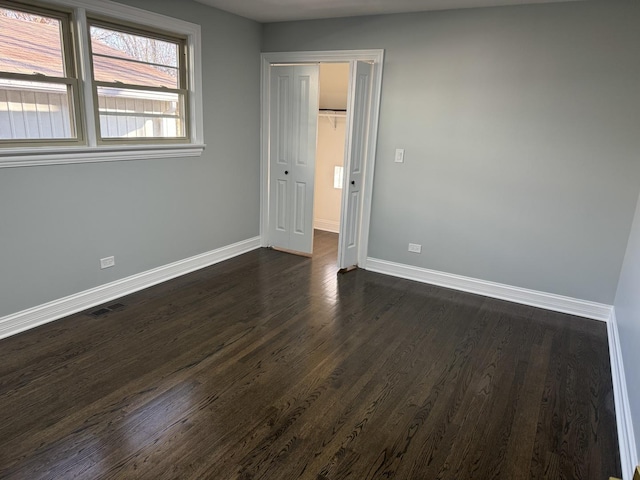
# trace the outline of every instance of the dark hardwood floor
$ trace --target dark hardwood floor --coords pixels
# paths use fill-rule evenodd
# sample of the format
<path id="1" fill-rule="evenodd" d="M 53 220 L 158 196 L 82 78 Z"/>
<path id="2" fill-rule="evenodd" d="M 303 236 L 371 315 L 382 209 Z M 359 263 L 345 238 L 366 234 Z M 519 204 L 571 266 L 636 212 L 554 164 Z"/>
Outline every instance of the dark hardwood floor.
<path id="1" fill-rule="evenodd" d="M 605 324 L 363 271 L 335 275 L 337 235 L 317 232 L 314 259 L 262 249 L 114 301 L 125 305 L 95 318 L 85 312 L 0 341 L 0 478 L 7 479 L 346 479 L 606 479 L 620 472 Z"/>

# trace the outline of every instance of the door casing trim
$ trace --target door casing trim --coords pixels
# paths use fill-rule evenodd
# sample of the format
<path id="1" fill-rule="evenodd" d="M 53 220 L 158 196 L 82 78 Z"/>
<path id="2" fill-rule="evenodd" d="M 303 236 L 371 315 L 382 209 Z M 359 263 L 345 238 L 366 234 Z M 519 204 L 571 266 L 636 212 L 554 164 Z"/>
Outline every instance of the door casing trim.
<path id="1" fill-rule="evenodd" d="M 374 70 L 371 89 L 371 108 L 367 152 L 364 164 L 364 174 L 362 210 L 359 219 L 359 230 L 358 267 L 366 268 L 372 200 L 374 172 L 381 97 L 384 50 L 380 49 L 366 50 L 305 51 L 297 52 L 270 52 L 261 54 L 261 144 L 260 161 L 261 165 L 260 184 L 261 193 L 260 216 L 260 235 L 262 247 L 268 247 L 269 203 L 269 121 L 270 99 L 270 65 L 275 64 L 322 63 L 332 63 L 362 61 L 373 62 Z"/>

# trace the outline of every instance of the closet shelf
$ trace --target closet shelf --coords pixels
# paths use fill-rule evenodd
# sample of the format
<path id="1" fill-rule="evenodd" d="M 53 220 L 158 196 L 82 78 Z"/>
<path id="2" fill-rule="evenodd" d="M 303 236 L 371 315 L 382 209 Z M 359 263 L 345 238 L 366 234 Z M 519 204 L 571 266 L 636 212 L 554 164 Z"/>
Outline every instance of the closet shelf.
<path id="1" fill-rule="evenodd" d="M 346 110 L 328 110 L 322 109 L 324 110 L 319 110 L 318 116 L 327 118 L 335 130 L 337 126 L 337 118 L 346 118 Z"/>
<path id="2" fill-rule="evenodd" d="M 346 110 L 319 110 L 319 116 L 326 117 L 346 118 Z"/>

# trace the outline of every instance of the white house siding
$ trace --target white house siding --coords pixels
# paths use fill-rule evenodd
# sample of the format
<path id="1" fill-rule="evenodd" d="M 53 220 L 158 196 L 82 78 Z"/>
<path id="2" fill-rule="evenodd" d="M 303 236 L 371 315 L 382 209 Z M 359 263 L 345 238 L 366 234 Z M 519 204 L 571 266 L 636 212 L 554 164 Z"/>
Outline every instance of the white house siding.
<path id="1" fill-rule="evenodd" d="M 69 109 L 68 94 L 44 88 L 40 89 L 17 90 L 7 86 L 0 85 L 0 139 L 34 139 L 47 138 L 60 139 L 73 137 L 72 132 Z"/>

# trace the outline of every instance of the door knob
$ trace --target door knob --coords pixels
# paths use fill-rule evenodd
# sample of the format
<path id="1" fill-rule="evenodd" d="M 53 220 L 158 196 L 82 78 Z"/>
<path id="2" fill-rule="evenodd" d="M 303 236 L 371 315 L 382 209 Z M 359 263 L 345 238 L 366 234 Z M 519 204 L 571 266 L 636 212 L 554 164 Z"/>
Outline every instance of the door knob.
<path id="1" fill-rule="evenodd" d="M 355 181 L 353 179 L 351 182 L 351 185 L 355 185 Z"/>
<path id="2" fill-rule="evenodd" d="M 285 172 L 285 175 L 288 175 L 289 171 L 288 173 L 288 170 L 285 170 L 284 174 Z"/>

